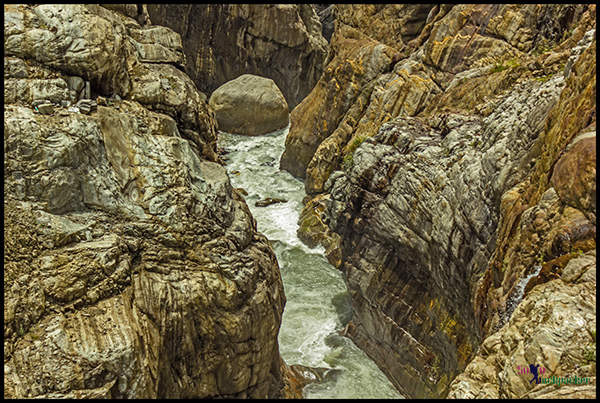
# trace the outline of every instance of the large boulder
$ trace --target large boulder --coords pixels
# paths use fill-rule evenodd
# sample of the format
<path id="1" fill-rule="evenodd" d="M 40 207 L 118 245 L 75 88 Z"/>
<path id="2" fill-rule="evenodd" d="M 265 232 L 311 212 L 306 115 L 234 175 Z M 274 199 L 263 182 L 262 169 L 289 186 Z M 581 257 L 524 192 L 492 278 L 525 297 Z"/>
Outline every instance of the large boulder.
<path id="1" fill-rule="evenodd" d="M 277 340 L 285 298 L 277 261 L 266 237 L 257 232 L 255 222 L 244 200 L 233 190 L 225 168 L 216 162 L 216 120 L 192 81 L 176 67 L 184 63 L 179 35 L 163 27 L 141 27 L 131 18 L 96 5 L 83 6 L 11 5 L 5 7 L 4 208 L 4 348 L 5 398 L 110 398 L 298 397 L 295 376 L 280 359 Z M 84 91 L 87 95 L 75 108 L 68 105 Z"/>
<path id="2" fill-rule="evenodd" d="M 243 74 L 255 74 L 273 79 L 284 95 L 291 110 L 305 98 L 315 85 L 322 73 L 329 45 L 321 33 L 322 27 L 313 5 L 307 4 L 148 4 L 148 12 L 153 24 L 169 27 L 181 35 L 184 52 L 187 57 L 185 69 L 200 91 L 210 94 L 223 84 Z"/>
<path id="3" fill-rule="evenodd" d="M 289 122 L 288 105 L 283 95 L 273 80 L 249 74 L 245 74 L 222 85 L 210 96 L 209 106 L 214 109 L 220 130 L 232 133 L 247 135 L 259 135 L 268 133 L 285 127 Z"/>

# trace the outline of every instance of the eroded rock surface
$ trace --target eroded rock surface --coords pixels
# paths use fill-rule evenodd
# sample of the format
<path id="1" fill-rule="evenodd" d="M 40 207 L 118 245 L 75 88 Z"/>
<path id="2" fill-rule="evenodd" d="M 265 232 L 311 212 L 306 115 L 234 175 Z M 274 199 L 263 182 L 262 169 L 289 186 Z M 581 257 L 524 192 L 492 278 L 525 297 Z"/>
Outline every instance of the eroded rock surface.
<path id="1" fill-rule="evenodd" d="M 11 398 L 129 398 L 275 397 L 293 395 L 279 355 L 277 339 L 285 298 L 276 258 L 265 237 L 256 231 L 256 223 L 243 199 L 232 189 L 226 170 L 215 161 L 216 126 L 213 114 L 191 80 L 179 69 L 184 62 L 179 35 L 165 27 L 142 26 L 126 15 L 97 6 L 6 5 L 5 14 L 5 95 L 4 132 L 5 251 L 4 262 L 4 396 Z M 85 91 L 84 81 L 92 83 L 89 94 L 98 105 L 86 114 L 68 105 Z M 54 111 L 44 115 L 38 108 L 47 102 Z"/>
<path id="2" fill-rule="evenodd" d="M 574 386 L 539 389 L 503 384 L 511 368 L 486 361 L 483 374 L 469 363 L 486 360 L 480 343 L 511 326 L 515 314 L 523 324 L 540 314 L 536 309 L 522 311 L 532 292 L 550 294 L 538 309 L 584 316 L 586 325 L 595 326 L 595 309 L 578 310 L 576 301 L 555 309 L 553 305 L 564 296 L 595 294 L 595 282 L 581 285 L 574 280 L 595 277 L 595 270 L 579 271 L 569 266 L 570 260 L 583 254 L 595 248 L 596 224 L 595 183 L 595 6 L 569 5 L 443 5 L 430 7 L 422 23 L 407 36 L 382 34 L 391 27 L 378 26 L 377 19 L 386 13 L 385 6 L 339 6 L 328 65 L 313 92 L 292 112 L 290 132 L 281 166 L 295 175 L 305 177 L 308 194 L 325 193 L 308 202 L 299 222 L 305 241 L 332 247 L 332 234 L 339 236 L 340 257 L 330 260 L 346 274 L 355 313 L 346 333 L 376 361 L 400 391 L 409 397 L 454 397 L 595 396 L 595 366 L 587 366 L 584 372 L 594 379 L 593 386 L 577 390 Z M 378 53 L 373 52 L 368 59 L 345 57 L 348 68 L 341 70 L 335 57 L 349 53 L 358 41 L 374 48 L 389 49 L 389 70 L 375 68 Z M 530 359 L 540 352 L 542 365 L 549 365 L 548 357 L 574 348 L 572 344 L 557 347 L 577 328 L 575 323 L 546 345 L 526 356 Z M 569 352 L 553 374 L 573 374 L 580 353 Z M 543 322 L 518 330 L 525 340 L 556 325 L 555 321 Z M 518 356 L 517 343 L 507 344 L 501 360 Z M 363 74 L 348 75 L 352 61 L 362 61 Z M 591 335 L 582 334 L 580 342 L 590 343 Z M 498 386 L 487 385 L 498 373 Z M 331 104 L 332 115 L 319 112 Z M 467 368 L 464 379 L 454 381 Z M 465 378 L 471 384 L 459 386 Z"/>
<path id="3" fill-rule="evenodd" d="M 322 36 L 322 26 L 312 4 L 294 4 L 208 4 L 170 5 L 149 4 L 148 12 L 153 23 L 169 27 L 181 35 L 187 60 L 186 71 L 201 91 L 209 94 L 225 83 L 243 74 L 252 74 L 271 78 L 282 91 L 291 111 L 313 89 L 323 70 L 323 63 L 328 51 L 327 41 Z"/>

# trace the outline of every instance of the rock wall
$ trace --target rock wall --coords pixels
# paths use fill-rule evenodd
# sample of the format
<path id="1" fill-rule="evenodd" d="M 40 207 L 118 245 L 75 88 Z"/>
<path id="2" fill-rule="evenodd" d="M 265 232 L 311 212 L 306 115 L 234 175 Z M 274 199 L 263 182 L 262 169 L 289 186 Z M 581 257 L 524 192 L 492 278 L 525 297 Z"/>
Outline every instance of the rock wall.
<path id="1" fill-rule="evenodd" d="M 532 385 L 517 377 L 513 359 L 524 358 L 520 365 L 542 364 L 556 377 L 584 373 L 595 380 L 595 365 L 583 368 L 583 348 L 576 351 L 576 343 L 596 343 L 590 332 L 579 334 L 575 344 L 563 343 L 578 328 L 595 329 L 595 309 L 580 302 L 595 292 L 595 254 L 585 254 L 595 248 L 596 225 L 595 180 L 595 6 L 571 5 L 444 5 L 429 8 L 423 20 L 400 45 L 378 28 L 376 15 L 393 15 L 383 6 L 338 6 L 329 64 L 316 88 L 294 111 L 281 167 L 306 178 L 306 193 L 319 195 L 306 205 L 300 220 L 300 237 L 326 246 L 329 260 L 345 272 L 355 312 L 346 332 L 374 359 L 401 392 L 410 397 L 459 397 L 588 396 L 591 389 L 555 390 Z M 583 319 L 575 324 L 558 327 L 553 315 L 534 325 L 522 325 L 539 317 L 544 311 Z M 371 52 L 368 59 L 344 56 L 360 41 L 388 52 Z M 570 260 L 583 254 L 591 262 L 567 277 L 564 273 Z M 502 337 L 502 353 L 482 348 L 493 337 Z M 529 337 L 551 329 L 557 333 L 550 339 Z M 532 301 L 541 292 L 554 293 L 536 306 Z M 363 68 L 353 76 L 348 75 L 354 59 Z M 388 71 L 374 62 L 389 57 Z M 348 61 L 345 71 L 339 67 L 338 54 Z M 328 104 L 330 114 L 321 112 Z"/>
<path id="2" fill-rule="evenodd" d="M 287 368 L 279 356 L 277 339 L 285 298 L 276 258 L 265 237 L 256 231 L 256 223 L 242 197 L 233 190 L 225 169 L 216 162 L 216 126 L 214 117 L 190 78 L 181 71 L 185 59 L 179 35 L 167 28 L 140 24 L 124 14 L 94 5 L 5 5 L 4 222 L 4 396 L 10 398 L 105 398 L 298 397 L 290 387 Z"/>
<path id="3" fill-rule="evenodd" d="M 291 111 L 312 90 L 321 75 L 328 46 L 322 35 L 322 26 L 312 5 L 306 4 L 296 5 L 210 4 L 170 5 L 148 4 L 147 9 L 153 23 L 169 27 L 181 35 L 187 60 L 185 70 L 201 91 L 209 95 L 221 85 L 243 74 L 253 74 L 273 79 L 284 95 Z"/>

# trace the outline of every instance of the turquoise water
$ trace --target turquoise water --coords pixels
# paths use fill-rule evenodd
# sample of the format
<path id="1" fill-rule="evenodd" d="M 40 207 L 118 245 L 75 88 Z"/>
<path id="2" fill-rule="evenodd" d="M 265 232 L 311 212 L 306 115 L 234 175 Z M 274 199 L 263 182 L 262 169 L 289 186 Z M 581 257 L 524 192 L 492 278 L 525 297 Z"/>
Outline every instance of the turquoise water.
<path id="1" fill-rule="evenodd" d="M 219 133 L 219 145 L 228 151 L 227 169 L 234 187 L 243 189 L 247 192 L 246 201 L 257 222 L 258 230 L 267 236 L 276 255 L 279 263 L 287 301 L 283 315 L 279 338 L 280 353 L 286 363 L 331 368 L 323 382 L 309 385 L 303 391 L 305 398 L 402 398 L 387 378 L 367 355 L 355 346 L 351 340 L 338 334 L 352 317 L 352 306 L 342 273 L 328 263 L 321 247 L 312 249 L 303 244 L 296 235 L 298 217 L 303 207 L 301 201 L 304 196 L 304 183 L 287 172 L 279 170 L 279 159 L 284 150 L 284 144 L 288 128 L 261 136 L 253 137 Z M 285 199 L 286 203 L 273 204 L 267 207 L 255 207 L 255 202 L 269 197 Z"/>

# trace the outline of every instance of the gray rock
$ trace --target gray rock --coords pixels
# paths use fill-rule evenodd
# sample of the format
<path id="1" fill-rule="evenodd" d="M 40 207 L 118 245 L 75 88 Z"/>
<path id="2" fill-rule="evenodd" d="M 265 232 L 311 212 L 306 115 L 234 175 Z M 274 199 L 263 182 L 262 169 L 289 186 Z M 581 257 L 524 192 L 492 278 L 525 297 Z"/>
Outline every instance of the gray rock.
<path id="1" fill-rule="evenodd" d="M 28 67 L 23 60 L 19 59 L 9 59 L 8 64 L 9 62 L 10 75 L 15 78 L 28 78 L 29 76 Z"/>
<path id="2" fill-rule="evenodd" d="M 15 105 L 6 105 L 4 113 L 6 162 L 11 171 L 5 175 L 5 236 L 5 350 L 5 397 L 199 397 L 244 395 L 263 398 L 280 396 L 282 377 L 277 338 L 285 299 L 276 259 L 265 237 L 255 231 L 253 220 L 245 202 L 235 196 L 226 172 L 221 165 L 200 158 L 192 149 L 191 142 L 178 136 L 175 120 L 163 114 L 149 111 L 136 102 L 122 101 L 122 112 L 110 107 L 99 108 L 93 118 L 73 113 L 54 120 Z M 23 185 L 24 199 L 42 213 L 27 226 L 15 226 L 25 221 L 22 204 L 16 198 L 18 184 Z M 175 365 L 187 376 L 172 378 Z M 81 100 L 78 106 L 92 107 L 94 100 Z M 227 256 L 227 264 L 220 265 L 214 256 Z M 103 368 L 99 381 L 97 368 Z M 41 254 L 37 248 L 50 249 Z"/>
<path id="3" fill-rule="evenodd" d="M 524 168 L 531 158 L 529 151 L 542 131 L 546 117 L 559 98 L 562 77 L 557 76 L 544 83 L 531 82 L 516 86 L 510 93 L 498 100 L 493 113 L 486 117 L 449 113 L 432 120 L 430 128 L 427 118 L 400 117 L 382 125 L 372 141 L 364 141 L 354 152 L 352 166 L 341 174 L 335 174 L 327 184 L 332 198 L 325 211 L 331 229 L 342 236 L 342 260 L 353 302 L 354 315 L 347 333 L 372 357 L 383 357 L 378 363 L 409 396 L 443 395 L 448 386 L 439 380 L 455 378 L 460 366 L 468 364 L 466 356 L 454 352 L 475 350 L 480 342 L 477 338 L 479 330 L 472 308 L 470 277 L 485 271 L 495 244 L 495 235 L 499 220 L 499 208 L 502 195 L 525 177 L 528 171 Z M 436 330 L 423 338 L 423 312 L 435 313 Z M 454 362 L 458 366 L 434 369 L 425 361 L 428 356 L 447 362 Z M 456 330 L 446 331 L 441 323 L 453 323 L 452 329 L 461 329 L 460 341 L 453 340 Z"/>
<path id="4" fill-rule="evenodd" d="M 208 104 L 215 112 L 219 129 L 226 132 L 248 135 L 262 135 L 286 127 L 289 123 L 288 105 L 283 95 L 272 79 L 246 74 L 224 84 L 212 93 Z"/>
<path id="5" fill-rule="evenodd" d="M 49 103 L 44 103 L 37 106 L 36 109 L 38 112 L 44 115 L 49 115 L 53 113 L 54 112 L 54 108 L 53 104 Z"/>
<path id="6" fill-rule="evenodd" d="M 79 108 L 80 112 L 84 114 L 88 114 L 92 112 L 97 110 L 97 102 L 93 100 L 85 99 L 80 99 L 82 100 L 78 101 L 75 107 Z"/>
<path id="7" fill-rule="evenodd" d="M 85 85 L 85 81 L 80 77 L 76 76 L 67 76 L 66 79 L 69 89 L 74 90 L 78 95 L 83 90 Z"/>

